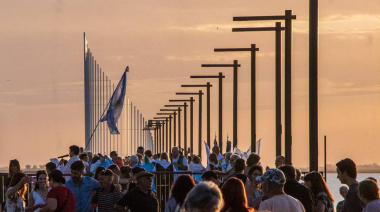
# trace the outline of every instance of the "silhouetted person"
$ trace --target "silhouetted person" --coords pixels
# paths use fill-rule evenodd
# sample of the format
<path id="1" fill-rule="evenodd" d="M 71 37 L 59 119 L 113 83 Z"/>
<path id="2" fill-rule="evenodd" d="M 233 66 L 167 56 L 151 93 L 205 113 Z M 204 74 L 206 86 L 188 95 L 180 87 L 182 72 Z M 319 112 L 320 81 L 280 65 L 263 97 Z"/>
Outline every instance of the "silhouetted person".
<path id="1" fill-rule="evenodd" d="M 284 174 L 286 178 L 286 182 L 284 186 L 284 192 L 289 195 L 299 200 L 303 205 L 306 211 L 307 212 L 313 212 L 312 208 L 314 200 L 311 190 L 304 186 L 298 183 L 296 179 L 296 172 L 293 166 L 290 165 L 280 166 L 279 168 Z"/>
<path id="2" fill-rule="evenodd" d="M 336 164 L 337 168 L 337 177 L 340 181 L 342 184 L 346 184 L 349 188 L 346 198 L 343 204 L 342 212 L 362 212 L 362 211 L 364 207 L 363 203 L 360 200 L 358 194 L 358 183 L 356 179 L 357 175 L 357 170 L 356 165 L 351 159 L 347 158 L 340 161 Z"/>

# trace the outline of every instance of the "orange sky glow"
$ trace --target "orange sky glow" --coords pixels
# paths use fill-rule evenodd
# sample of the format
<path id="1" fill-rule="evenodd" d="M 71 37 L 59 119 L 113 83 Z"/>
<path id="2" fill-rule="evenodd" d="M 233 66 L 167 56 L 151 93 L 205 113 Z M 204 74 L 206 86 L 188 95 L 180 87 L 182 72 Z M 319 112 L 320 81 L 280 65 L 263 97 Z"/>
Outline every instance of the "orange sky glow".
<path id="1" fill-rule="evenodd" d="M 257 139 L 262 138 L 261 155 L 263 165 L 273 166 L 275 155 L 275 113 L 274 32 L 231 33 L 231 27 L 275 26 L 273 22 L 232 22 L 232 16 L 280 15 L 290 8 L 297 17 L 293 22 L 292 81 L 293 162 L 295 166 L 307 167 L 309 155 L 308 138 L 308 1 L 284 0 L 253 1 L 245 0 L 230 1 L 202 0 L 185 1 L 167 0 L 130 1 L 120 0 L 111 1 L 91 0 L 78 1 L 44 0 L 29 1 L 21 0 L 8 1 L 2 0 L 0 6 L 0 141 L 0 166 L 8 165 L 10 159 L 19 159 L 23 167 L 27 164 L 45 164 L 50 158 L 67 153 L 68 147 L 73 144 L 84 146 L 83 38 L 83 32 L 86 32 L 90 48 L 102 68 L 114 83 L 118 81 L 126 65 L 130 66 L 127 85 L 127 95 L 141 111 L 146 119 L 152 118 L 170 99 L 177 98 L 175 92 L 195 91 L 191 88 L 180 88 L 181 84 L 201 83 L 206 81 L 190 79 L 189 75 L 216 74 L 221 70 L 226 76 L 224 83 L 224 140 L 228 133 L 232 138 L 232 72 L 228 69 L 212 70 L 199 67 L 203 63 L 230 63 L 236 58 L 242 66 L 239 72 L 239 127 L 238 131 L 239 147 L 244 150 L 248 148 L 250 139 L 250 53 L 214 53 L 213 48 L 230 47 L 248 47 L 254 42 L 260 50 L 257 57 Z M 349 157 L 359 164 L 368 164 L 380 161 L 380 21 L 380 0 L 347 1 L 328 0 L 319 2 L 319 165 L 323 165 L 323 135 L 328 137 L 327 163 L 334 164 L 342 158 Z M 211 131 L 213 136 L 218 128 L 217 105 L 218 101 L 216 81 L 210 80 L 214 86 L 211 91 Z"/>

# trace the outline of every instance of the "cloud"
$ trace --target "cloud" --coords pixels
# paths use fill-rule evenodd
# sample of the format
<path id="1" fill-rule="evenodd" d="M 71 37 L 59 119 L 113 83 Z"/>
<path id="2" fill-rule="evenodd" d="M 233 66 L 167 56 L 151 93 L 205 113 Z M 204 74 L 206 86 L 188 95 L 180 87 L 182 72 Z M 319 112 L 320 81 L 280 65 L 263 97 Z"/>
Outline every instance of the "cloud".
<path id="1" fill-rule="evenodd" d="M 380 84 L 376 85 L 365 85 L 352 82 L 348 82 L 342 83 L 335 82 L 324 79 L 321 79 L 320 81 L 321 83 L 320 88 L 320 95 L 329 97 L 332 96 L 354 96 L 365 95 L 380 94 Z"/>
<path id="2" fill-rule="evenodd" d="M 338 38 L 347 38 L 348 36 L 352 36 L 352 34 L 361 34 L 370 33 L 380 29 L 380 15 L 359 14 L 349 15 L 334 14 L 326 17 L 319 17 L 319 34 L 342 34 L 344 35 Z M 301 18 L 293 22 L 293 31 L 296 33 L 304 33 L 309 34 L 309 23 L 308 18 Z"/>
<path id="3" fill-rule="evenodd" d="M 199 54 L 192 56 L 193 55 L 185 56 L 174 56 L 172 55 L 166 56 L 166 59 L 170 61 L 185 61 L 183 62 L 196 61 L 207 62 L 211 62 L 215 63 L 215 61 L 231 61 L 231 54 L 225 54 L 217 53 L 219 54 L 215 54 L 199 55 Z M 236 58 L 250 58 L 250 53 L 248 52 L 234 52 L 233 55 Z M 264 52 L 257 52 L 255 57 L 273 57 L 275 56 L 275 52 L 268 52 L 262 53 Z"/>

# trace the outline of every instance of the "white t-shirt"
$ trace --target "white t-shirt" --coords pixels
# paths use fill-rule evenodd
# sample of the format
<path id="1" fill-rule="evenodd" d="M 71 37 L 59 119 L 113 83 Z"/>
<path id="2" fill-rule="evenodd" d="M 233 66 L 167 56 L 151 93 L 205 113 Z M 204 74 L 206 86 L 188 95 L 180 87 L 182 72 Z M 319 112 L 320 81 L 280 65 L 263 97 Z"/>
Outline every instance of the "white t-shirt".
<path id="1" fill-rule="evenodd" d="M 183 157 L 183 164 L 181 165 L 188 166 L 188 162 L 186 157 Z M 177 162 L 177 164 L 180 157 L 180 156 L 179 154 L 177 158 L 172 158 L 172 163 L 173 163 Z"/>
<path id="2" fill-rule="evenodd" d="M 305 212 L 305 210 L 301 202 L 298 200 L 290 196 L 285 194 L 280 194 L 282 195 L 276 195 L 266 200 L 261 203 L 259 208 L 259 212 L 264 212 L 268 211 L 273 212 Z"/>
<path id="3" fill-rule="evenodd" d="M 195 164 L 192 160 L 189 165 L 189 171 L 196 172 L 198 172 L 202 171 L 204 167 L 203 166 L 201 163 L 197 164 Z"/>

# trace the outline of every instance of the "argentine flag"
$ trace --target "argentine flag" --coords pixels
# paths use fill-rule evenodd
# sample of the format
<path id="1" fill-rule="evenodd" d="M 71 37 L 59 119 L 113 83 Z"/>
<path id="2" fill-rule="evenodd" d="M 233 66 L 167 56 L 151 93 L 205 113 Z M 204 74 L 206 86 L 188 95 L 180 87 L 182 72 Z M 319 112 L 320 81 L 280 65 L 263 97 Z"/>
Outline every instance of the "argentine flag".
<path id="1" fill-rule="evenodd" d="M 109 106 L 107 112 L 107 114 L 100 119 L 100 123 L 101 122 L 107 121 L 107 124 L 111 134 L 120 134 L 116 125 L 117 122 L 121 114 L 123 108 L 123 104 L 125 96 L 126 90 L 126 73 L 129 72 L 129 67 L 127 66 L 125 71 L 116 88 L 109 102 Z"/>

